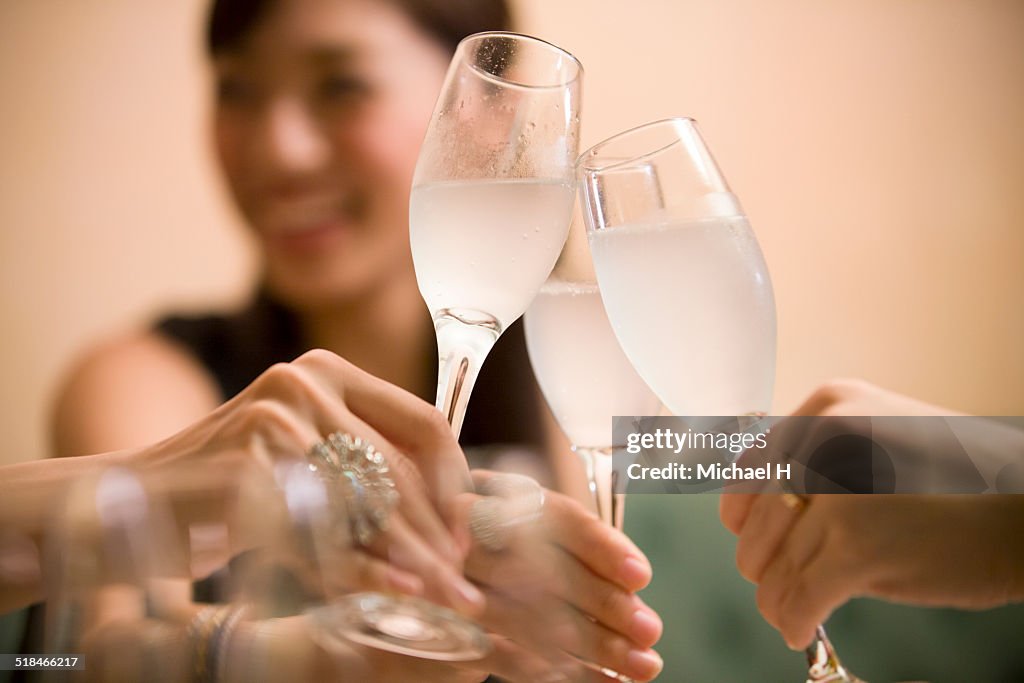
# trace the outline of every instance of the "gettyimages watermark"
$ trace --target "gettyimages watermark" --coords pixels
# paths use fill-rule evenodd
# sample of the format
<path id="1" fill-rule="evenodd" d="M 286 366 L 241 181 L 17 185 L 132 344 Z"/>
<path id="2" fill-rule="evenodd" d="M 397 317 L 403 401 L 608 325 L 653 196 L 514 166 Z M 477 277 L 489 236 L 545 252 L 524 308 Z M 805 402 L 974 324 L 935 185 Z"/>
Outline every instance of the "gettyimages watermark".
<path id="1" fill-rule="evenodd" d="M 742 416 L 680 417 L 616 416 L 613 420 L 613 479 L 616 493 L 755 493 L 775 490 L 806 494 L 837 493 L 884 494 L 970 494 L 993 493 L 1024 494 L 1024 417 L 927 416 L 817 417 Z"/>

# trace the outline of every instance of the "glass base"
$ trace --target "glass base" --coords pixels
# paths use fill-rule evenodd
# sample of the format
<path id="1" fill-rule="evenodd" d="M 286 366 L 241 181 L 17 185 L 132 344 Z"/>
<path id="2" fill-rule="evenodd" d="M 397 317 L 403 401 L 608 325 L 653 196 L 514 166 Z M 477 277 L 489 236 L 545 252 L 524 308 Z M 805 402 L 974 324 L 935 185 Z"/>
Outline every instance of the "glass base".
<path id="1" fill-rule="evenodd" d="M 483 658 L 492 650 L 490 641 L 479 627 L 455 612 L 418 598 L 372 593 L 358 593 L 342 597 L 326 605 L 309 610 L 306 615 L 314 627 L 311 632 L 314 640 L 328 651 L 349 645 L 345 641 L 399 654 L 440 661 L 469 661 Z"/>

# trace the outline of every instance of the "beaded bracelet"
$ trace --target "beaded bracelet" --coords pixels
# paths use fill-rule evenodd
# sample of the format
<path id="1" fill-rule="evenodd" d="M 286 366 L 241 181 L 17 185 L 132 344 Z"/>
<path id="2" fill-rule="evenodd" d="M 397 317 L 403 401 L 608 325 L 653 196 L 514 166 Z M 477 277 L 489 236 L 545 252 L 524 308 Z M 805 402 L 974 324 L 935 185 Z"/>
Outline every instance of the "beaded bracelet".
<path id="1" fill-rule="evenodd" d="M 210 666 L 211 646 L 211 635 L 218 630 L 234 608 L 230 606 L 208 606 L 201 609 L 193 618 L 187 630 L 187 636 L 190 645 L 193 683 L 213 683 L 213 671 Z"/>
<path id="2" fill-rule="evenodd" d="M 208 653 L 208 671 L 210 675 L 210 682 L 215 683 L 225 680 L 228 660 L 227 654 L 228 644 L 234 631 L 245 611 L 243 605 L 230 608 L 225 618 L 218 623 L 211 635 Z"/>

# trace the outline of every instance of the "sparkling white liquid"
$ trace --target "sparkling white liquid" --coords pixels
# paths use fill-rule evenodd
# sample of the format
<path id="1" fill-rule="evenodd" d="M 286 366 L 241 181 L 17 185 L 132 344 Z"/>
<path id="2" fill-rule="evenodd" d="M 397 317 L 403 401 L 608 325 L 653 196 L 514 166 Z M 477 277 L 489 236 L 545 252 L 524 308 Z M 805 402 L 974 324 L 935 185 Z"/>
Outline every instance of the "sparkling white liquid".
<path id="1" fill-rule="evenodd" d="M 532 366 L 545 397 L 560 426 L 574 446 L 590 448 L 612 447 L 612 417 L 616 415 L 656 415 L 660 408 L 660 401 L 636 372 L 619 345 L 605 311 L 597 284 L 550 281 L 543 286 L 524 316 L 527 346 Z"/>
<path id="2" fill-rule="evenodd" d="M 493 317 L 503 330 L 521 315 L 551 271 L 567 236 L 574 186 L 559 180 L 451 181 L 425 184 L 413 188 L 410 200 L 410 235 L 413 258 L 420 291 L 434 317 L 443 309 L 480 313 Z"/>
<path id="3" fill-rule="evenodd" d="M 607 312 L 620 342 L 639 373 L 675 415 L 734 415 L 769 411 L 774 378 L 776 322 L 772 288 L 765 261 L 745 216 L 684 222 L 621 226 L 597 231 L 590 236 L 591 249 Z"/>

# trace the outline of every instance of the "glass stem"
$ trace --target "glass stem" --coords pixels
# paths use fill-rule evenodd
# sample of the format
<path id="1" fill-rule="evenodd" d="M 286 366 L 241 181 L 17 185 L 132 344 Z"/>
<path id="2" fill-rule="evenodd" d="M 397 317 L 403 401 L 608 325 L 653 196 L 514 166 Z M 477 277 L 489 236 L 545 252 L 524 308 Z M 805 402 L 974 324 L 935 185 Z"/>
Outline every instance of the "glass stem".
<path id="1" fill-rule="evenodd" d="M 588 485 L 600 519 L 620 531 L 623 529 L 625 495 L 615 493 L 616 473 L 613 468 L 612 448 L 592 448 L 573 446 L 574 450 L 584 463 L 588 480 Z M 621 683 L 634 683 L 633 679 L 607 668 L 585 659 L 580 659 L 584 666 L 600 673 L 606 678 Z"/>
<path id="2" fill-rule="evenodd" d="M 599 517 L 606 523 L 621 531 L 624 523 L 624 506 L 625 498 L 624 494 L 615 493 L 617 474 L 613 469 L 612 448 L 591 448 L 574 446 L 574 450 L 582 459 L 586 468 L 589 488 L 594 500 Z"/>
<path id="3" fill-rule="evenodd" d="M 460 434 L 469 399 L 484 360 L 500 334 L 500 328 L 496 320 L 475 320 L 469 321 L 444 308 L 434 319 L 438 347 L 439 367 L 436 406 L 446 417 L 456 437 Z"/>

